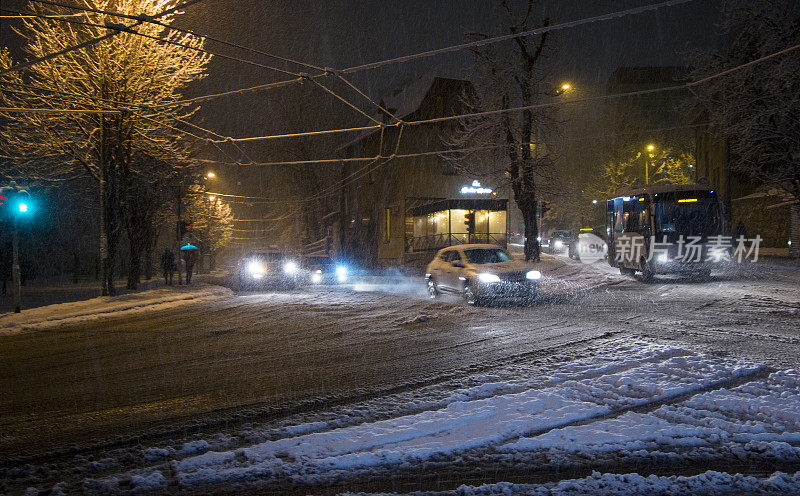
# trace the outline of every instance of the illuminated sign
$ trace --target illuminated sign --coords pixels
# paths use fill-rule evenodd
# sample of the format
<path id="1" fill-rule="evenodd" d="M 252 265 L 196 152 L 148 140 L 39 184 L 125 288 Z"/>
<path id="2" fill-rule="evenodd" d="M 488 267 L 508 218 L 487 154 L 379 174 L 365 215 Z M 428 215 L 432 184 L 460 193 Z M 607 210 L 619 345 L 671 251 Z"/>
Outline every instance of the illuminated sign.
<path id="1" fill-rule="evenodd" d="M 482 186 L 478 180 L 474 180 L 470 186 L 464 186 L 460 189 L 461 194 L 490 194 L 494 191 L 492 189 Z"/>

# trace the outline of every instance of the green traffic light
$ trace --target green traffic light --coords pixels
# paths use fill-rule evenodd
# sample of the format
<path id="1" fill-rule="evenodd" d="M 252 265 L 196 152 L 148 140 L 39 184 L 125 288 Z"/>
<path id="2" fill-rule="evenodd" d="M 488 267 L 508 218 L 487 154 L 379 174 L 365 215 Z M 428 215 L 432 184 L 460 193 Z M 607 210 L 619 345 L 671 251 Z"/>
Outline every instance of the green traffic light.
<path id="1" fill-rule="evenodd" d="M 28 211 L 28 206 L 26 203 L 22 202 L 20 204 L 19 202 L 18 208 L 21 213 L 27 213 Z"/>

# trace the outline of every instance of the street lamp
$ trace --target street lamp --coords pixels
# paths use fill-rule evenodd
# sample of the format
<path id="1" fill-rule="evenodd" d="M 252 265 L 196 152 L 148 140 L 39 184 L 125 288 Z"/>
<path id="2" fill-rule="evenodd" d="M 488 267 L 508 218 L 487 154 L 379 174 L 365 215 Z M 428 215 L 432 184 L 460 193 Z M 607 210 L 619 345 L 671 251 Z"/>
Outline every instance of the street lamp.
<path id="1" fill-rule="evenodd" d="M 212 171 L 209 171 L 206 175 L 207 178 L 210 179 L 214 179 L 216 178 L 216 174 Z"/>
<path id="2" fill-rule="evenodd" d="M 649 185 L 649 162 L 647 156 L 645 158 L 645 185 Z M 649 152 L 648 154 L 652 159 L 652 153 L 655 149 L 656 147 L 652 144 L 648 144 L 646 147 L 647 152 Z"/>
<path id="3" fill-rule="evenodd" d="M 571 90 L 572 89 L 572 85 L 568 82 L 563 82 L 556 90 L 554 95 L 559 96 Z"/>
<path id="4" fill-rule="evenodd" d="M 595 204 L 595 206 L 598 202 L 598 200 L 594 199 L 596 200 L 592 200 L 592 204 Z"/>

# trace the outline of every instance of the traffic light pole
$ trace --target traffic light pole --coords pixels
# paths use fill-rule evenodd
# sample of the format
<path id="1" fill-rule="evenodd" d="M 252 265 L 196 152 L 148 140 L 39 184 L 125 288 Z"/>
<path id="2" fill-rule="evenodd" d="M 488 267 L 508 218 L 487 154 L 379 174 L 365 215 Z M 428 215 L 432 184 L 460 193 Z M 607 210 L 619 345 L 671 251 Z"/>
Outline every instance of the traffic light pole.
<path id="1" fill-rule="evenodd" d="M 13 297 L 14 313 L 21 313 L 21 278 L 19 260 L 18 235 L 17 219 L 15 214 L 13 222 L 12 251 L 12 269 L 13 293 Z"/>

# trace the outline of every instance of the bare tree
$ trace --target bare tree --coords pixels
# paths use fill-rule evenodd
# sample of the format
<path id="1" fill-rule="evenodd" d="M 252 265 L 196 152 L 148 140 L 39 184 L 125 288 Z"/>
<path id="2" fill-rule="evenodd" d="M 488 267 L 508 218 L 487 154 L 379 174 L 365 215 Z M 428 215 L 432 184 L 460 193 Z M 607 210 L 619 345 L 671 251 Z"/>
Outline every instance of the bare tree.
<path id="1" fill-rule="evenodd" d="M 800 50 L 791 50 L 761 62 L 704 82 L 695 92 L 701 106 L 709 111 L 712 132 L 729 144 L 732 168 L 746 174 L 762 184 L 782 189 L 796 201 L 800 202 L 800 75 Z M 722 26 L 726 41 L 719 50 L 709 53 L 696 53 L 691 55 L 691 62 L 696 67 L 692 79 L 700 79 L 800 44 L 800 5 L 794 0 L 731 0 L 723 5 Z"/>
<path id="2" fill-rule="evenodd" d="M 517 37 L 509 41 L 474 50 L 479 77 L 475 85 L 475 92 L 464 96 L 465 104 L 475 113 L 507 109 L 517 106 L 527 107 L 522 111 L 486 114 L 463 120 L 455 133 L 444 139 L 452 149 L 470 149 L 466 152 L 452 153 L 443 156 L 459 170 L 487 178 L 498 184 L 509 184 L 517 204 L 522 213 L 525 226 L 525 259 L 539 261 L 538 225 L 537 210 L 544 175 L 554 162 L 553 139 L 557 133 L 557 120 L 552 111 L 545 108 L 531 108 L 537 103 L 551 99 L 558 94 L 552 83 L 548 81 L 544 61 L 544 53 L 549 41 L 548 32 L 535 36 Z M 500 4 L 507 14 L 506 23 L 508 31 L 514 34 L 550 24 L 549 17 L 537 17 L 536 12 L 544 11 L 539 1 L 528 0 L 525 10 L 521 14 L 514 11 L 507 0 L 500 0 Z M 470 34 L 471 37 L 486 38 L 485 34 Z"/>
<path id="3" fill-rule="evenodd" d="M 161 158 L 165 166 L 185 158 L 186 150 L 174 133 L 181 120 L 190 117 L 196 109 L 169 105 L 179 100 L 186 85 L 203 77 L 210 56 L 191 48 L 201 48 L 204 42 L 196 37 L 164 29 L 154 24 L 144 23 L 131 30 L 124 30 L 102 41 L 0 76 L 0 91 L 6 106 L 45 109 L 114 110 L 113 114 L 50 112 L 17 112 L 0 114 L 8 123 L 0 134 L 4 146 L 15 158 L 15 176 L 21 178 L 36 176 L 59 178 L 87 175 L 98 181 L 100 192 L 102 282 L 103 294 L 113 294 L 114 264 L 121 233 L 124 198 L 131 185 L 122 182 L 139 177 L 134 154 L 139 151 Z M 119 26 L 119 17 L 87 11 L 75 16 L 75 10 L 31 3 L 27 9 L 38 15 L 59 16 L 26 18 L 18 32 L 26 41 L 26 52 L 33 57 L 41 57 L 107 34 L 110 26 Z M 81 0 L 80 5 L 96 9 L 113 8 L 116 12 L 132 15 L 160 13 L 176 5 L 176 0 Z M 5 50 L 0 57 L 0 68 L 10 68 L 13 62 Z M 174 15 L 166 15 L 159 20 L 169 22 Z M 158 37 L 162 42 L 139 34 Z"/>

